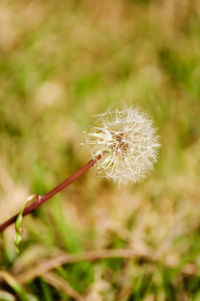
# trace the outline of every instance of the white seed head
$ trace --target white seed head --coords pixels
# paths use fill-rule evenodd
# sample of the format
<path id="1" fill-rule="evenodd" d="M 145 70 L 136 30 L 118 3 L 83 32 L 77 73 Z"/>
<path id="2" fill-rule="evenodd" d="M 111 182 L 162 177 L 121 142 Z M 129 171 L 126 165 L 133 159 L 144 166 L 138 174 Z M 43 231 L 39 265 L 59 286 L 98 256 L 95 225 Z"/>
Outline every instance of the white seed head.
<path id="1" fill-rule="evenodd" d="M 100 154 L 102 154 L 102 158 L 97 163 L 97 170 L 104 176 L 120 183 L 134 182 L 135 183 L 146 176 L 147 173 L 153 168 L 153 164 L 157 159 L 158 149 L 160 145 L 158 142 L 158 136 L 156 135 L 156 131 L 152 126 L 152 120 L 138 108 L 128 107 L 121 111 L 116 110 L 110 110 L 103 114 L 97 115 L 97 121 L 99 125 L 85 133 L 86 140 L 85 144 L 94 158 Z"/>

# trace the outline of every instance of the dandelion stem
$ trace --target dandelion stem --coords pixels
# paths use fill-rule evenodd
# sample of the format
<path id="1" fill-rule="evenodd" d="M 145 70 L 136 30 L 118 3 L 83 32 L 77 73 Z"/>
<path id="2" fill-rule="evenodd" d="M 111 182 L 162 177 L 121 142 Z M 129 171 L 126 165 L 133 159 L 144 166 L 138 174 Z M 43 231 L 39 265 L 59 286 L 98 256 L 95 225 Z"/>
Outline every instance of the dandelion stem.
<path id="1" fill-rule="evenodd" d="M 75 181 L 78 178 L 82 175 L 96 163 L 102 156 L 102 154 L 99 154 L 96 158 L 92 159 L 88 162 L 81 168 L 78 170 L 71 176 L 65 180 L 43 196 L 37 195 L 36 201 L 30 204 L 25 208 L 23 212 L 23 216 L 24 216 L 30 213 L 36 209 L 40 206 L 59 192 Z M 0 232 L 1 232 L 7 228 L 7 227 L 15 222 L 19 213 L 17 213 L 17 214 L 13 216 L 6 221 L 2 224 L 0 226 Z"/>

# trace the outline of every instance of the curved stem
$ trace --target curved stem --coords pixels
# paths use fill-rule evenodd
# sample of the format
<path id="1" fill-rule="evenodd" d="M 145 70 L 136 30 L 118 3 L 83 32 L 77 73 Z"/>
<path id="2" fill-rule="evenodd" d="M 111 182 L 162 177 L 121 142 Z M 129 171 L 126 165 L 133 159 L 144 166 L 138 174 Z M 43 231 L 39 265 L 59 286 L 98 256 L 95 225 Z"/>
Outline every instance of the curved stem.
<path id="1" fill-rule="evenodd" d="M 40 206 L 59 192 L 75 181 L 78 178 L 82 175 L 96 163 L 102 156 L 100 153 L 95 159 L 92 159 L 88 162 L 81 168 L 77 171 L 71 176 L 65 180 L 60 184 L 44 195 L 43 196 L 37 195 L 37 197 L 36 201 L 32 203 L 25 208 L 23 212 L 23 216 L 24 216 L 30 213 Z M 0 232 L 7 228 L 7 227 L 15 222 L 19 213 L 17 214 L 16 214 L 0 225 Z"/>

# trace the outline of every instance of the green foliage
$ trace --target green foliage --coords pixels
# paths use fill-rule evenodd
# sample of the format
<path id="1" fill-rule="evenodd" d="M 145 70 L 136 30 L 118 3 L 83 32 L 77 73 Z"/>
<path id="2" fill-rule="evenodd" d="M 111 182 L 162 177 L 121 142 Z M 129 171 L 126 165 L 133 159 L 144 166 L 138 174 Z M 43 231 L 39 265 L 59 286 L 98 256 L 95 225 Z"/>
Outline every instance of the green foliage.
<path id="1" fill-rule="evenodd" d="M 21 210 L 17 218 L 15 225 L 15 240 L 16 250 L 18 254 L 19 252 L 19 244 L 21 243 L 22 239 L 22 235 L 23 231 L 22 226 L 22 221 L 24 208 L 22 209 Z"/>
<path id="2" fill-rule="evenodd" d="M 42 279 L 40 279 L 41 285 L 41 289 L 43 297 L 42 297 L 44 301 L 53 301 L 53 294 L 51 289 L 47 283 Z"/>
<path id="3" fill-rule="evenodd" d="M 59 268 L 58 271 L 58 273 L 64 277 L 70 284 L 74 289 L 81 293 L 83 293 L 94 280 L 94 276 L 93 265 L 89 262 L 79 262 L 81 263 L 76 263 L 72 265 L 69 265 L 63 268 Z"/>

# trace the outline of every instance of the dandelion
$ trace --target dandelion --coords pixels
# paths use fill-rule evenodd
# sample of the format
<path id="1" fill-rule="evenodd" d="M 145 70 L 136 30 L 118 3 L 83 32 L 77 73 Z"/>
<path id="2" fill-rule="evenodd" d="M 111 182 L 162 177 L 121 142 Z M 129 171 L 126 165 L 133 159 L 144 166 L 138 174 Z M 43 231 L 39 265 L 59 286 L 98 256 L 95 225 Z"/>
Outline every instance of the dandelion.
<path id="1" fill-rule="evenodd" d="M 29 214 L 72 183 L 96 164 L 99 171 L 104 176 L 120 183 L 134 182 L 135 183 L 146 176 L 149 170 L 153 169 L 153 164 L 157 159 L 158 147 L 159 149 L 158 137 L 155 130 L 152 125 L 152 120 L 138 108 L 128 107 L 121 111 L 116 110 L 110 110 L 103 114 L 97 116 L 97 121 L 100 126 L 93 127 L 90 132 L 85 133 L 86 141 L 86 145 L 89 149 L 92 155 L 92 159 L 89 161 L 72 175 L 59 184 L 51 190 L 42 196 L 37 194 L 30 196 L 28 200 L 36 200 L 28 205 L 26 203 L 20 212 L 14 215 L 10 218 L 0 225 L 0 233 L 13 223 L 16 222 L 17 237 L 16 241 L 17 245 L 21 240 L 21 225 L 22 217 Z"/>
<path id="2" fill-rule="evenodd" d="M 152 168 L 157 159 L 158 149 L 160 146 L 156 132 L 152 125 L 152 120 L 138 108 L 128 107 L 121 111 L 116 110 L 110 110 L 103 114 L 97 116 L 97 121 L 99 125 L 92 128 L 92 129 L 85 133 L 86 142 L 85 143 L 93 158 L 97 157 L 98 155 L 102 155 L 102 159 L 97 161 L 97 167 L 101 175 L 114 180 L 116 182 L 123 183 L 132 182 L 137 183 L 142 177 L 143 179 Z"/>

